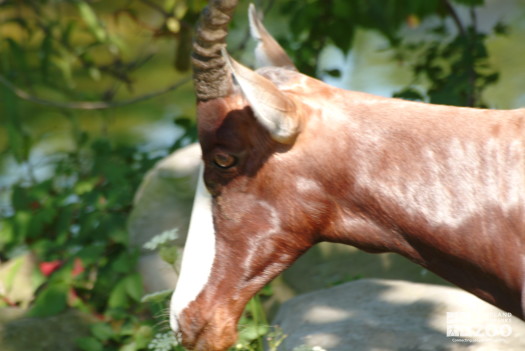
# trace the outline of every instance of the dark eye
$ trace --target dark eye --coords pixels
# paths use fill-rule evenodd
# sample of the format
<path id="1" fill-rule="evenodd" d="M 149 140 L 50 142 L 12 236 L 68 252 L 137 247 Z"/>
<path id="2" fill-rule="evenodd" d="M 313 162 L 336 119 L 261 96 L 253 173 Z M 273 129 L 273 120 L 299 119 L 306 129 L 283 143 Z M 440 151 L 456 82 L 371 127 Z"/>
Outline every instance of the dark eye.
<path id="1" fill-rule="evenodd" d="M 236 165 L 237 161 L 236 157 L 230 154 L 226 153 L 216 153 L 213 160 L 215 164 L 215 165 L 221 168 L 226 169 L 230 168 Z"/>

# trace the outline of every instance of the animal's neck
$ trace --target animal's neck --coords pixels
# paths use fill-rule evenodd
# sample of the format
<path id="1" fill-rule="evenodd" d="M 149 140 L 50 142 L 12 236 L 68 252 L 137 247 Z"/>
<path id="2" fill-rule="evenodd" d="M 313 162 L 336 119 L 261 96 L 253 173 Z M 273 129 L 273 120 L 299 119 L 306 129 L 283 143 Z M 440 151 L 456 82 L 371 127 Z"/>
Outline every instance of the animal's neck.
<path id="1" fill-rule="evenodd" d="M 441 121 L 441 130 L 432 130 L 434 121 L 431 117 L 425 126 L 420 124 L 424 121 L 412 121 L 402 114 L 399 122 L 376 115 L 350 123 L 341 132 L 346 141 L 345 148 L 351 151 L 331 150 L 340 160 L 326 167 L 340 167 L 331 174 L 346 174 L 346 180 L 325 178 L 327 191 L 333 200 L 333 219 L 326 231 L 328 240 L 348 243 L 369 251 L 391 251 L 399 253 L 480 297 L 498 305 L 519 316 L 523 316 L 521 297 L 524 277 L 523 267 L 525 256 L 519 240 L 523 235 L 519 228 L 524 221 L 524 189 L 508 188 L 519 175 L 525 163 L 520 147 L 512 147 L 512 137 L 496 137 L 482 134 L 458 135 L 458 120 L 442 114 L 441 119 L 449 119 L 448 124 Z M 408 104 L 406 114 L 432 113 L 432 110 L 420 111 L 421 105 Z M 475 110 L 465 110 L 463 118 L 471 117 Z M 397 108 L 385 105 L 386 109 Z"/>

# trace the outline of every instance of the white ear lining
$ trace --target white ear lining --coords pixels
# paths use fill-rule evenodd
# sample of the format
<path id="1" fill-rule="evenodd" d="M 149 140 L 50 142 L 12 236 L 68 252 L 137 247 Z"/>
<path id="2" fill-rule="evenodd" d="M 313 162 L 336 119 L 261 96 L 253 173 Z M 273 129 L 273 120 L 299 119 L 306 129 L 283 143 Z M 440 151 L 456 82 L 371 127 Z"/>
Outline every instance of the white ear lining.
<path id="1" fill-rule="evenodd" d="M 222 53 L 231 71 L 243 94 L 248 101 L 254 112 L 256 118 L 270 133 L 273 139 L 282 143 L 287 143 L 291 142 L 298 132 L 298 123 L 295 114 L 296 109 L 293 101 L 285 95 L 269 80 L 237 62 L 229 56 L 224 48 Z"/>

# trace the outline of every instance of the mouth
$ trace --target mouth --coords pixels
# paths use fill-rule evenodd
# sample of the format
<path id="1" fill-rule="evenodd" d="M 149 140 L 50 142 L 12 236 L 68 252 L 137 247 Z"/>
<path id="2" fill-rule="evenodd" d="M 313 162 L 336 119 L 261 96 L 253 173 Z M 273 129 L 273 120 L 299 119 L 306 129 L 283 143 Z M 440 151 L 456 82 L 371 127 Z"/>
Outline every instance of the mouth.
<path id="1" fill-rule="evenodd" d="M 184 346 L 186 349 L 196 351 L 226 351 L 237 339 L 237 327 L 236 319 L 231 316 L 228 309 L 213 309 L 211 314 L 202 312 L 199 308 L 195 309 L 187 309 L 179 314 L 174 313 L 170 314 L 170 327 L 174 334 L 178 344 Z M 208 313 L 211 309 L 203 309 Z"/>
<path id="2" fill-rule="evenodd" d="M 180 329 L 180 324 L 177 317 L 174 314 L 170 314 L 169 320 L 170 328 L 174 334 L 175 336 L 176 341 L 180 344 L 182 341 L 182 333 Z"/>
<path id="3" fill-rule="evenodd" d="M 177 317 L 174 314 L 170 313 L 169 322 L 171 330 L 175 333 L 179 333 L 179 325 Z"/>

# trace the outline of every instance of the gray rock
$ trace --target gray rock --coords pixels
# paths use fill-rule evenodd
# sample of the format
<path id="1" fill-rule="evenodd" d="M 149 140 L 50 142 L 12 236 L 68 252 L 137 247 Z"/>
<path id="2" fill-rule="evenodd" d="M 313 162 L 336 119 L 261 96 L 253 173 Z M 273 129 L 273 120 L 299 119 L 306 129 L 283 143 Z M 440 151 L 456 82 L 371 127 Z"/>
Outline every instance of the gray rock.
<path id="1" fill-rule="evenodd" d="M 194 143 L 171 154 L 157 163 L 146 175 L 135 195 L 134 202 L 134 207 L 128 221 L 128 228 L 132 245 L 141 247 L 153 237 L 164 232 L 177 228 L 179 233 L 177 244 L 181 245 L 185 242 L 197 180 L 201 153 L 199 144 Z"/>
<path id="2" fill-rule="evenodd" d="M 325 288 L 360 278 L 375 278 L 393 280 L 404 280 L 421 283 L 447 285 L 451 284 L 400 255 L 393 253 L 387 253 L 375 254 L 367 253 L 349 245 L 323 242 L 314 246 L 303 255 L 288 269 L 283 274 L 284 278 L 291 288 L 298 294 L 304 293 Z"/>
<path id="3" fill-rule="evenodd" d="M 499 321 L 496 316 L 501 316 L 502 311 L 468 293 L 453 287 L 388 280 L 364 279 L 327 289 L 313 292 L 298 296 L 284 303 L 281 307 L 273 323 L 279 325 L 287 336 L 279 350 L 290 351 L 301 345 L 320 346 L 328 351 L 393 350 L 405 351 L 428 350 L 467 350 L 471 351 L 494 350 L 525 350 L 525 323 L 516 317 L 504 317 Z M 457 325 L 477 328 L 482 335 L 478 337 L 447 337 L 447 326 L 453 333 Z M 447 322 L 447 312 L 462 312 L 455 315 L 458 320 Z M 487 337 L 488 332 L 491 336 L 494 332 L 507 335 L 510 326 L 512 332 L 510 336 Z M 479 339 L 478 342 L 460 342 L 466 339 Z"/>
<path id="4" fill-rule="evenodd" d="M 273 295 L 270 300 L 265 303 L 271 317 L 275 316 L 279 305 L 293 297 L 302 294 L 330 287 L 361 278 L 367 278 L 410 281 L 420 283 L 446 285 L 450 286 L 450 283 L 400 255 L 393 253 L 372 254 L 359 250 L 352 246 L 327 242 L 322 242 L 311 248 L 303 255 L 277 279 L 272 282 Z"/>
<path id="5" fill-rule="evenodd" d="M 172 243 L 180 246 L 184 244 L 187 233 L 196 186 L 201 153 L 199 144 L 195 143 L 180 149 L 158 162 L 152 170 L 147 173 L 135 195 L 133 210 L 128 220 L 128 228 L 131 245 L 141 249 L 141 254 L 138 265 L 138 270 L 143 278 L 145 293 L 152 293 L 173 288 L 177 279 L 175 271 L 172 266 L 161 259 L 157 252 L 144 249 L 143 245 L 154 237 L 167 231 L 177 230 L 178 238 Z"/>
<path id="6" fill-rule="evenodd" d="M 0 351 L 81 351 L 76 345 L 76 339 L 90 335 L 89 324 L 95 321 L 93 316 L 89 315 L 73 310 L 68 311 L 59 315 L 44 318 L 28 317 L 24 317 L 25 310 L 17 308 L 2 308 L 0 311 Z"/>

